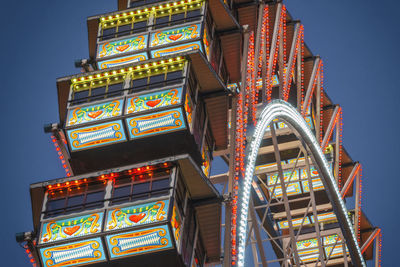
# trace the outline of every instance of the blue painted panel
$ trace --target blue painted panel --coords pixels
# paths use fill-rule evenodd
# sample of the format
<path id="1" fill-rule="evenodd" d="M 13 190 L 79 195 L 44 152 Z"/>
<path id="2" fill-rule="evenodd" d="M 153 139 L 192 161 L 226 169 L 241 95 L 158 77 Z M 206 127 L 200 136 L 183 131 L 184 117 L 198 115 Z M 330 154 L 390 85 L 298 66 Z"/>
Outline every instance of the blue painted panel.
<path id="1" fill-rule="evenodd" d="M 104 249 L 100 238 L 92 239 L 81 241 L 45 248 L 41 248 L 40 253 L 43 264 L 44 267 L 59 266 L 67 267 L 70 266 L 85 265 L 106 260 L 105 255 Z"/>
<path id="2" fill-rule="evenodd" d="M 150 47 L 156 47 L 166 45 L 179 43 L 181 42 L 195 39 L 200 38 L 200 34 L 201 24 L 193 24 L 191 25 L 164 30 L 160 30 L 156 32 L 151 33 L 150 40 Z"/>
<path id="3" fill-rule="evenodd" d="M 112 121 L 114 122 L 109 122 L 81 128 L 78 129 L 68 130 L 67 133 L 68 140 L 72 151 L 74 151 L 91 148 L 126 141 L 126 137 L 123 128 L 122 121 Z"/>
<path id="4" fill-rule="evenodd" d="M 101 69 L 105 69 L 132 63 L 143 61 L 148 59 L 147 52 L 142 52 L 144 53 L 140 53 L 132 55 L 124 56 L 116 58 L 100 61 L 97 62 L 98 68 Z"/>
<path id="5" fill-rule="evenodd" d="M 151 51 L 151 57 L 154 58 L 162 57 L 180 53 L 188 52 L 196 50 L 198 50 L 202 51 L 202 46 L 200 41 L 196 41 L 198 42 L 194 42 L 177 45 L 159 49 Z"/>
<path id="6" fill-rule="evenodd" d="M 167 249 L 173 247 L 169 230 L 167 225 L 163 225 L 155 227 L 112 235 L 106 237 L 108 248 L 111 259 L 128 256 L 151 252 Z"/>
<path id="7" fill-rule="evenodd" d="M 162 111 L 145 115 L 135 117 L 126 119 L 127 125 L 128 125 L 129 135 L 131 139 L 145 137 L 157 134 L 161 134 L 178 130 L 185 129 L 186 127 L 181 108 L 176 108 L 170 110 Z"/>
<path id="8" fill-rule="evenodd" d="M 39 243 L 42 244 L 47 243 L 79 237 L 90 235 L 101 232 L 102 228 L 103 220 L 103 213 L 92 213 L 86 215 L 59 220 L 50 221 L 42 224 L 41 237 L 40 235 Z"/>
<path id="9" fill-rule="evenodd" d="M 103 120 L 119 116 L 122 114 L 122 110 L 124 105 L 124 99 L 118 99 L 116 100 L 108 101 L 98 104 L 89 105 L 77 107 L 69 110 L 67 118 L 66 126 L 74 126 L 90 122 Z"/>
<path id="10" fill-rule="evenodd" d="M 136 36 L 119 40 L 113 41 L 107 41 L 98 45 L 97 58 L 99 59 L 116 55 L 121 55 L 138 51 L 145 49 L 147 46 L 148 34 L 144 34 L 142 35 Z"/>
<path id="11" fill-rule="evenodd" d="M 182 93 L 183 87 L 179 87 L 155 92 L 143 94 L 136 94 L 128 98 L 126 107 L 125 114 L 131 114 L 140 112 L 145 111 L 155 110 L 160 108 L 169 106 L 174 105 L 181 104 L 182 100 Z"/>
<path id="12" fill-rule="evenodd" d="M 115 230 L 142 225 L 162 222 L 167 219 L 169 204 L 169 200 L 162 200 L 158 201 L 125 207 L 118 207 L 110 209 L 107 213 L 107 218 L 105 227 L 105 231 Z"/>

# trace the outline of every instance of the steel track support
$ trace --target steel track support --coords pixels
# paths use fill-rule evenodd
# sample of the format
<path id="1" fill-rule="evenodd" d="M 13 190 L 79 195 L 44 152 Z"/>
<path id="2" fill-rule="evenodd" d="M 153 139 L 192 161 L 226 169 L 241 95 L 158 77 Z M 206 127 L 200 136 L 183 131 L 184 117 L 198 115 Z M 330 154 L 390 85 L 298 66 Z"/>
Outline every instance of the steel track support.
<path id="1" fill-rule="evenodd" d="M 312 97 L 315 87 L 315 85 L 318 73 L 319 73 L 320 63 L 320 59 L 318 55 L 314 63 L 313 68 L 309 82 L 307 87 L 306 94 L 304 99 L 304 103 L 303 108 L 301 113 L 303 117 L 305 116 L 308 108 L 311 101 Z"/>
<path id="2" fill-rule="evenodd" d="M 355 179 L 356 175 L 360 169 L 361 168 L 361 164 L 357 162 L 353 168 L 346 182 L 341 191 L 342 198 L 344 198 L 347 192 L 353 183 L 354 179 Z"/>
<path id="3" fill-rule="evenodd" d="M 355 213 L 354 230 L 356 238 L 358 238 L 360 229 L 359 228 L 360 213 L 361 213 L 360 201 L 359 201 L 361 196 L 360 195 L 360 172 L 357 172 L 356 179 L 356 186 L 355 205 Z M 360 245 L 360 240 L 359 243 L 358 245 Z"/>
<path id="4" fill-rule="evenodd" d="M 321 237 L 317 213 L 315 196 L 313 188 L 313 185 L 311 175 L 309 160 L 308 152 L 305 148 L 305 144 L 303 145 L 304 149 L 303 153 L 305 158 L 306 168 L 309 186 L 312 207 L 312 211 L 314 219 L 314 225 L 318 241 L 319 255 L 319 259 L 321 262 L 321 266 L 325 267 L 325 262 L 323 258 L 323 254 L 324 255 L 322 246 L 321 241 Z"/>
<path id="5" fill-rule="evenodd" d="M 337 126 L 338 120 L 339 122 L 340 108 L 341 110 L 340 106 L 336 106 L 333 113 L 327 129 L 324 136 L 321 146 L 322 151 L 324 151 L 326 148 L 332 135 L 334 127 L 338 128 Z"/>
<path id="6" fill-rule="evenodd" d="M 254 204 L 252 198 L 251 198 L 249 203 L 250 203 L 249 211 L 253 227 L 253 232 L 255 235 L 256 240 L 260 255 L 261 263 L 263 267 L 267 267 L 268 265 L 266 261 L 266 259 L 264 249 L 262 243 L 261 235 L 260 234 L 259 227 L 256 214 L 255 215 Z"/>
<path id="7" fill-rule="evenodd" d="M 294 261 L 295 265 L 299 267 L 300 260 L 298 255 L 297 248 L 295 240 L 295 236 L 293 227 L 292 218 L 290 211 L 287 194 L 286 191 L 286 187 L 284 181 L 284 177 L 281 163 L 280 152 L 278 148 L 278 144 L 274 127 L 273 123 L 271 123 L 270 126 L 271 133 L 273 145 L 274 147 L 274 153 L 280 179 L 284 204 L 287 215 L 289 227 L 290 236 L 290 240 L 292 248 L 292 252 L 294 255 Z M 285 253 L 285 257 L 286 255 L 288 253 Z"/>

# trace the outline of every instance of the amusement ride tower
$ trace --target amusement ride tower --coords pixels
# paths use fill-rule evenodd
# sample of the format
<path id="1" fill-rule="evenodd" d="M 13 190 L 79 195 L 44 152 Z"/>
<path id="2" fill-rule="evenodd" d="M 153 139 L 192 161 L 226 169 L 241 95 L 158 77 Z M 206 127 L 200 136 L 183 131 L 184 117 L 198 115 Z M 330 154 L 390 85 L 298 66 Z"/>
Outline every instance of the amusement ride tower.
<path id="1" fill-rule="evenodd" d="M 342 108 L 331 101 L 323 89 L 323 64 L 320 56 L 314 56 L 304 43 L 301 21 L 294 20 L 280 1 L 206 0 L 118 0 L 118 11 L 87 18 L 90 58 L 75 62 L 82 70 L 80 74 L 57 79 L 59 122 L 45 126 L 45 132 L 49 133 L 67 176 L 30 185 L 34 231 L 17 234 L 17 241 L 23 244 L 33 266 L 212 266 L 366 266 L 366 260 L 374 260 L 375 266 L 380 266 L 381 230 L 371 224 L 361 209 L 362 165 L 353 160 L 342 145 Z M 220 156 L 227 165 L 229 172 L 210 176 L 211 161 Z M 346 209 L 346 200 L 354 195 L 355 209 Z"/>

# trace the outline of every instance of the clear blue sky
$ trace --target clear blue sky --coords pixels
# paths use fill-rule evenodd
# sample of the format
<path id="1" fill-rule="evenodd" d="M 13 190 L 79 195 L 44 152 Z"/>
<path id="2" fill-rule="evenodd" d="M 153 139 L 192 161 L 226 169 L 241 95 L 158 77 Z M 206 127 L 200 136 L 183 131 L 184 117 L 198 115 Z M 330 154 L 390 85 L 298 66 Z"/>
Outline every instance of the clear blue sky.
<path id="1" fill-rule="evenodd" d="M 363 207 L 372 222 L 383 228 L 383 266 L 395 266 L 398 237 L 396 230 L 399 209 L 396 202 L 400 186 L 397 172 L 399 144 L 396 139 L 399 128 L 398 110 L 400 98 L 398 66 L 400 60 L 398 50 L 399 37 L 398 18 L 399 2 L 390 0 L 373 1 L 367 0 L 338 1 L 318 0 L 287 0 L 286 4 L 293 17 L 302 21 L 305 26 L 305 40 L 313 53 L 321 55 L 325 63 L 325 88 L 332 100 L 344 108 L 344 145 L 354 159 L 364 164 Z M 30 198 L 28 188 L 31 183 L 64 176 L 64 172 L 57 157 L 49 136 L 43 133 L 43 123 L 57 122 L 58 116 L 55 78 L 79 72 L 74 67 L 74 60 L 88 56 L 86 17 L 115 10 L 117 6 L 116 0 L 71 0 L 67 1 L 53 0 L 23 1 L 2 1 L 0 56 L 1 103 L 4 114 L 2 118 L 1 144 L 2 184 L 0 197 L 3 205 L 3 215 L 0 221 L 2 266 L 30 266 L 22 249 L 15 242 L 14 233 L 32 229 Z"/>

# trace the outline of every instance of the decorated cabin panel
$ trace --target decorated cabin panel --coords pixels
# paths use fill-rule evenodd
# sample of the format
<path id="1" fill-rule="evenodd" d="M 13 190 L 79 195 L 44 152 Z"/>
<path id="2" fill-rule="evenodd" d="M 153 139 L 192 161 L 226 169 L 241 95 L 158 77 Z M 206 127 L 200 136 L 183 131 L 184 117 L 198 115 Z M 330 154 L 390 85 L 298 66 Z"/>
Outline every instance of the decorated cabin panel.
<path id="1" fill-rule="evenodd" d="M 323 239 L 324 248 L 326 256 L 327 257 L 330 255 L 331 258 L 341 256 L 343 256 L 343 250 L 342 241 L 339 236 L 335 234 L 336 235 L 324 236 Z"/>
<path id="2" fill-rule="evenodd" d="M 173 55 L 175 54 L 189 52 L 198 50 L 202 51 L 202 45 L 200 41 L 195 41 L 197 42 L 186 43 L 182 44 L 154 50 L 151 51 L 151 57 L 154 58 L 163 57 Z"/>
<path id="3" fill-rule="evenodd" d="M 184 105 L 187 121 L 189 127 L 192 132 L 192 126 L 193 116 L 192 118 L 193 110 L 193 105 L 192 100 L 189 93 L 189 90 L 187 90 L 185 98 L 185 105 Z"/>
<path id="4" fill-rule="evenodd" d="M 92 105 L 82 107 L 82 106 L 71 109 L 68 111 L 67 120 L 66 126 L 74 126 L 86 123 L 107 119 L 117 117 L 122 115 L 122 111 L 124 104 L 123 98 L 118 100 L 114 100 Z"/>
<path id="5" fill-rule="evenodd" d="M 122 121 L 114 121 L 86 127 L 70 130 L 67 131 L 68 140 L 72 151 L 75 151 L 92 148 L 115 143 L 126 141 L 126 139 L 122 123 Z"/>
<path id="6" fill-rule="evenodd" d="M 201 167 L 203 172 L 207 178 L 208 176 L 209 178 L 210 169 L 210 165 L 211 161 L 210 160 L 210 156 L 209 152 L 208 145 L 204 144 L 203 147 L 202 152 L 202 156 L 203 162 Z"/>
<path id="7" fill-rule="evenodd" d="M 176 203 L 174 203 L 171 219 L 172 234 L 179 252 L 180 248 L 182 224 L 182 218 L 178 208 L 177 207 Z"/>
<path id="8" fill-rule="evenodd" d="M 148 37 L 147 33 L 142 35 L 136 36 L 120 40 L 113 41 L 109 41 L 102 43 L 98 45 L 97 54 L 97 59 L 100 59 L 113 56 L 120 55 L 125 55 L 129 53 L 134 53 L 142 50 L 147 48 Z"/>
<path id="9" fill-rule="evenodd" d="M 194 24 L 181 27 L 163 30 L 158 31 L 151 33 L 150 40 L 150 47 L 153 48 L 166 45 L 174 45 L 178 43 L 198 39 L 200 38 L 201 24 Z"/>
<path id="10" fill-rule="evenodd" d="M 121 56 L 121 57 L 98 61 L 97 64 L 99 69 L 106 69 L 114 67 L 121 66 L 126 64 L 130 64 L 138 62 L 147 60 L 148 56 L 146 52 L 125 56 Z"/>
<path id="11" fill-rule="evenodd" d="M 337 221 L 336 214 L 335 216 L 334 212 L 330 212 L 326 213 L 318 214 L 317 217 L 319 223 L 324 222 L 333 222 Z M 311 218 L 312 223 L 314 223 L 314 218 L 312 215 Z"/>
<path id="12" fill-rule="evenodd" d="M 298 182 L 294 182 L 296 183 L 290 183 L 286 185 L 286 190 L 287 196 L 297 195 L 302 193 L 300 183 Z M 272 198 L 283 197 L 282 188 L 280 185 L 276 185 L 275 187 L 269 187 L 269 190 L 272 196 Z"/>
<path id="13" fill-rule="evenodd" d="M 112 209 L 107 212 L 107 218 L 105 227 L 105 231 L 117 230 L 142 225 L 157 223 L 162 222 L 166 220 L 168 215 L 169 200 L 161 200 L 159 201 L 125 207 L 117 207 Z"/>
<path id="14" fill-rule="evenodd" d="M 304 240 L 296 242 L 297 250 L 298 250 L 299 258 L 304 262 L 316 261 L 318 259 L 319 255 L 319 250 L 318 245 L 319 247 L 318 239 L 307 239 L 309 240 Z"/>
<path id="15" fill-rule="evenodd" d="M 182 100 L 182 94 L 183 88 L 179 86 L 178 88 L 174 88 L 145 94 L 135 95 L 127 98 L 127 103 L 126 107 L 125 114 L 133 114 L 145 111 L 157 110 L 158 109 L 164 107 L 181 104 Z"/>
<path id="16" fill-rule="evenodd" d="M 157 134 L 162 134 L 174 131 L 185 129 L 186 127 L 181 108 L 178 108 L 145 115 L 135 117 L 126 119 L 128 127 L 130 139 L 133 139 L 150 136 Z"/>
<path id="17" fill-rule="evenodd" d="M 305 219 L 301 218 L 297 218 L 292 220 L 292 223 L 293 227 L 300 227 L 302 225 L 309 225 L 310 223 L 310 219 L 307 217 L 303 218 Z M 289 228 L 289 224 L 287 220 L 283 220 L 285 221 L 280 221 L 277 223 L 280 230 L 281 229 L 287 229 Z"/>
<path id="18" fill-rule="evenodd" d="M 285 184 L 287 182 L 295 181 L 299 180 L 299 174 L 298 170 L 294 170 L 293 172 L 291 171 L 285 171 L 283 172 L 284 180 Z M 267 182 L 268 186 L 272 186 L 276 184 L 280 185 L 280 179 L 277 177 L 279 176 L 278 173 L 276 173 L 268 175 Z"/>
<path id="19" fill-rule="evenodd" d="M 324 189 L 324 187 L 321 180 L 318 178 L 312 180 L 313 191 L 319 191 Z M 302 187 L 304 192 L 310 192 L 309 182 L 307 179 L 306 181 L 302 181 Z"/>
<path id="20" fill-rule="evenodd" d="M 92 239 L 71 243 L 64 245 L 55 246 L 46 248 L 41 248 L 40 253 L 43 264 L 43 266 L 48 267 L 62 266 L 65 267 L 71 266 L 86 265 L 94 263 L 101 262 L 106 260 L 105 252 L 100 237 Z"/>
<path id="21" fill-rule="evenodd" d="M 206 56 L 209 61 L 211 60 L 210 51 L 210 47 L 211 41 L 210 37 L 208 33 L 207 27 L 204 27 L 203 36 L 203 42 L 205 50 L 205 52 Z"/>
<path id="22" fill-rule="evenodd" d="M 319 174 L 315 167 L 311 165 L 310 168 L 310 172 L 313 189 L 315 191 L 323 190 L 324 188 L 323 184 L 320 178 L 319 179 Z M 302 182 L 302 187 L 304 192 L 310 192 L 308 177 L 308 173 L 306 168 L 301 168 L 300 171 Z M 330 163 L 330 168 L 332 168 L 332 166 Z"/>
<path id="23" fill-rule="evenodd" d="M 167 225 L 163 225 L 155 227 L 128 232 L 126 232 L 108 236 L 106 237 L 107 241 L 108 248 L 111 259 L 140 254 L 161 250 L 168 249 L 173 247 L 169 230 Z"/>
<path id="24" fill-rule="evenodd" d="M 94 213 L 62 220 L 55 220 L 43 223 L 42 226 L 41 233 L 39 241 L 40 244 L 47 244 L 52 242 L 65 240 L 77 237 L 87 236 L 93 234 L 100 233 L 102 229 L 103 219 L 103 213 Z"/>

